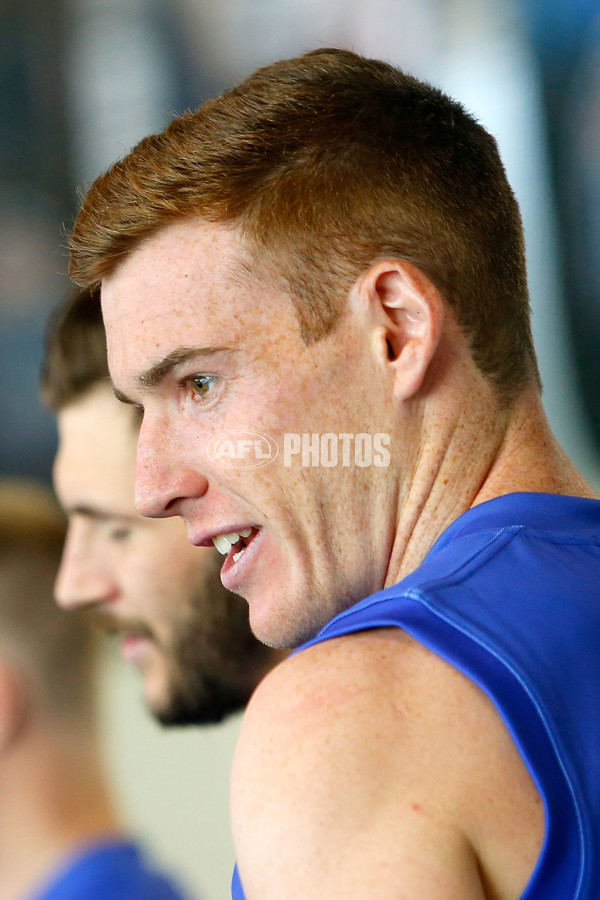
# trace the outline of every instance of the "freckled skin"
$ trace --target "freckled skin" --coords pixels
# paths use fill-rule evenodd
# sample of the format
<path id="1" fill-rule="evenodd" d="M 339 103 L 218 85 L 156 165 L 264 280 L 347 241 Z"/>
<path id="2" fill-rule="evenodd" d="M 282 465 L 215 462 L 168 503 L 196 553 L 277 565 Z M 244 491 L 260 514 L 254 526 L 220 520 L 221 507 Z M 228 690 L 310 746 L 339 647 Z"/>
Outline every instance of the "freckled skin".
<path id="1" fill-rule="evenodd" d="M 504 491 L 505 469 L 499 451 L 511 429 L 525 432 L 533 448 L 548 434 L 537 396 L 529 393 L 510 415 L 497 407 L 491 387 L 472 364 L 466 341 L 428 280 L 411 267 L 388 273 L 383 262 L 351 290 L 345 316 L 330 336 L 309 346 L 303 342 L 292 303 L 284 293 L 238 273 L 243 252 L 235 229 L 186 222 L 172 225 L 147 240 L 103 283 L 102 296 L 111 372 L 116 388 L 146 409 L 138 445 L 137 500 L 139 511 L 151 516 L 182 515 L 190 534 L 244 524 L 261 526 L 265 535 L 260 560 L 240 593 L 248 600 L 253 631 L 268 644 L 292 647 L 313 634 L 339 610 L 397 580 L 417 566 L 439 533 L 470 505 Z M 249 470 L 225 469 L 206 456 L 209 440 L 228 431 L 261 431 L 281 443 L 284 432 L 389 433 L 392 464 L 387 468 L 284 468 L 282 455 L 266 467 Z M 236 351 L 224 359 L 191 361 L 169 374 L 157 388 L 141 390 L 135 378 L 177 347 L 228 347 Z M 552 476 L 539 469 L 535 448 L 510 471 L 513 482 L 527 484 L 533 466 L 539 485 Z M 212 392 L 200 399 L 177 381 L 204 371 L 220 378 Z M 396 291 L 401 297 L 400 309 L 385 309 L 380 301 Z M 401 351 L 390 362 L 384 337 Z"/>
<path id="2" fill-rule="evenodd" d="M 228 261 L 236 252 L 235 239 L 228 231 L 183 226 L 152 238 L 104 283 L 102 292 L 111 374 L 118 388 L 145 408 L 138 449 L 137 494 L 139 510 L 154 515 L 178 512 L 191 531 L 236 523 L 261 524 L 266 534 L 262 565 L 242 592 L 249 603 L 253 628 L 260 638 L 274 645 L 294 645 L 315 631 L 338 610 L 375 589 L 384 578 L 391 532 L 378 513 L 388 491 L 391 474 L 381 469 L 302 469 L 298 464 L 285 469 L 282 454 L 265 468 L 239 471 L 216 465 L 204 452 L 211 438 L 231 430 L 267 433 L 282 446 L 284 432 L 386 432 L 390 416 L 385 410 L 386 396 L 375 406 L 365 401 L 373 378 L 380 378 L 366 339 L 359 336 L 354 322 L 343 323 L 332 338 L 307 347 L 300 336 L 295 312 L 288 298 L 257 283 L 227 281 Z M 169 378 L 152 393 L 141 393 L 134 377 L 178 346 L 233 346 L 237 352 L 225 361 L 190 363 L 176 377 L 207 371 L 223 378 L 212 399 L 198 402 Z M 361 556 L 368 551 L 373 566 L 365 572 Z M 352 383 L 348 382 L 347 365 L 353 366 Z"/>
<path id="3" fill-rule="evenodd" d="M 262 543 L 240 593 L 248 600 L 254 633 L 272 645 L 291 646 L 315 634 L 336 612 L 414 571 L 444 529 L 470 507 L 511 491 L 540 491 L 595 496 L 551 436 L 536 387 L 527 388 L 510 408 L 500 407 L 493 388 L 475 367 L 466 338 L 433 285 L 413 266 L 398 260 L 378 260 L 351 288 L 342 319 L 329 337 L 306 347 L 289 296 L 240 274 L 236 264 L 244 252 L 235 229 L 189 221 L 169 226 L 149 239 L 105 280 L 102 292 L 111 374 L 118 389 L 145 409 L 137 460 L 137 506 L 146 516 L 182 515 L 191 536 L 248 525 L 260 526 Z M 266 677 L 251 701 L 236 754 L 232 783 L 233 832 L 247 900 L 416 897 L 423 900 L 509 900 L 521 895 L 543 842 L 544 818 L 538 791 L 494 706 L 475 684 L 398 629 L 376 630 L 322 643 L 291 658 Z M 259 431 L 280 440 L 284 432 L 383 433 L 390 435 L 390 466 L 360 469 L 283 467 L 281 456 L 267 467 L 250 470 L 225 469 L 206 456 L 206 446 L 217 434 L 235 431 Z M 229 347 L 234 353 L 186 362 L 150 391 L 138 382 L 140 375 L 179 347 Z M 189 379 L 202 373 L 217 377 L 207 394 L 198 398 Z"/>

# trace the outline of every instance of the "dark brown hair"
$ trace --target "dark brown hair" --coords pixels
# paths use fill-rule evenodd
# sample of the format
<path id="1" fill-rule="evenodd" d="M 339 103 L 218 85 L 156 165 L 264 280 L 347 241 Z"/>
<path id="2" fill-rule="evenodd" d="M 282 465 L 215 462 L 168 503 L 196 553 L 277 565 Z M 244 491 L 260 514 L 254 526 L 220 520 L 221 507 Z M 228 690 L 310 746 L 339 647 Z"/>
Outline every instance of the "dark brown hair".
<path id="1" fill-rule="evenodd" d="M 47 323 L 44 353 L 41 372 L 41 390 L 44 401 L 52 410 L 57 411 L 82 395 L 99 381 L 108 381 L 109 375 L 107 360 L 106 341 L 101 311 L 99 289 L 73 291 L 71 295 L 52 312 Z"/>
<path id="2" fill-rule="evenodd" d="M 174 221 L 189 218 L 238 226 L 254 272 L 286 290 L 294 301 L 306 342 L 320 338 L 334 327 L 352 283 L 376 260 L 392 257 L 414 263 L 431 279 L 453 311 L 470 341 L 474 359 L 505 400 L 513 397 L 528 383 L 539 380 L 531 336 L 523 236 L 519 209 L 506 177 L 494 140 L 463 107 L 440 91 L 381 61 L 365 59 L 346 50 L 319 50 L 260 69 L 235 89 L 172 122 L 161 134 L 147 137 L 94 183 L 83 202 L 71 239 L 71 275 L 81 286 L 94 287 L 142 241 Z"/>

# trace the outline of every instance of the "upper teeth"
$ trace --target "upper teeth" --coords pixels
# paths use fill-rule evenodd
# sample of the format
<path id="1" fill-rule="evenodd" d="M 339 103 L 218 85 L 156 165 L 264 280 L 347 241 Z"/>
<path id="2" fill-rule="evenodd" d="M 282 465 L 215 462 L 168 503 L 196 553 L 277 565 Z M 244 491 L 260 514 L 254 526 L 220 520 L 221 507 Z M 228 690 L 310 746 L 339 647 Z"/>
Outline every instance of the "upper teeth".
<path id="1" fill-rule="evenodd" d="M 219 552 L 224 555 L 228 554 L 232 546 L 238 542 L 241 537 L 245 538 L 249 537 L 252 531 L 252 528 L 248 528 L 241 531 L 218 535 L 212 538 L 214 545 Z"/>

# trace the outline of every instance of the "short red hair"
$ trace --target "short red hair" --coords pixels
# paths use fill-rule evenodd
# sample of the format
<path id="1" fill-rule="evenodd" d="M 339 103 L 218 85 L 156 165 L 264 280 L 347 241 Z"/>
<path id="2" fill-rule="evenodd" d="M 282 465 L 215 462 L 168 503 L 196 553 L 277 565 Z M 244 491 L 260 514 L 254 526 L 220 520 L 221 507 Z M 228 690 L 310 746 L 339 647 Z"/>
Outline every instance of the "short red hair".
<path id="1" fill-rule="evenodd" d="M 77 219 L 71 242 L 71 276 L 88 289 L 99 283 L 140 243 L 172 222 L 188 218 L 238 225 L 250 255 L 252 270 L 286 290 L 295 303 L 305 340 L 318 339 L 333 328 L 351 285 L 375 260 L 388 257 L 409 261 L 420 268 L 438 288 L 470 340 L 474 360 L 496 386 L 500 396 L 508 400 L 539 377 L 533 349 L 521 218 L 493 138 L 457 103 L 440 91 L 385 63 L 342 50 L 319 50 L 260 69 L 236 88 L 173 121 L 161 134 L 147 137 L 91 186 Z"/>

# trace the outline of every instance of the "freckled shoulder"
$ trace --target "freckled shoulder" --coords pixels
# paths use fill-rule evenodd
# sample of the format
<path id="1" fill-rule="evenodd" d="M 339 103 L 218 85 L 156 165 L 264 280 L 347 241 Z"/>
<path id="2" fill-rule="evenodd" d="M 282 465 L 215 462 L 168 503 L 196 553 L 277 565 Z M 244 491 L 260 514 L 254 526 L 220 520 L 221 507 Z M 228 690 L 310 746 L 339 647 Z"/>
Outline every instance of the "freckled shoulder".
<path id="1" fill-rule="evenodd" d="M 232 821 L 240 869 L 249 900 L 282 897 L 405 897 L 392 885 L 409 885 L 421 899 L 519 896 L 535 863 L 543 835 L 543 816 L 536 790 L 494 706 L 476 685 L 399 629 L 381 629 L 339 638 L 319 644 L 285 661 L 264 680 L 251 702 L 243 723 L 232 778 Z M 483 885 L 493 885 L 488 896 Z"/>

